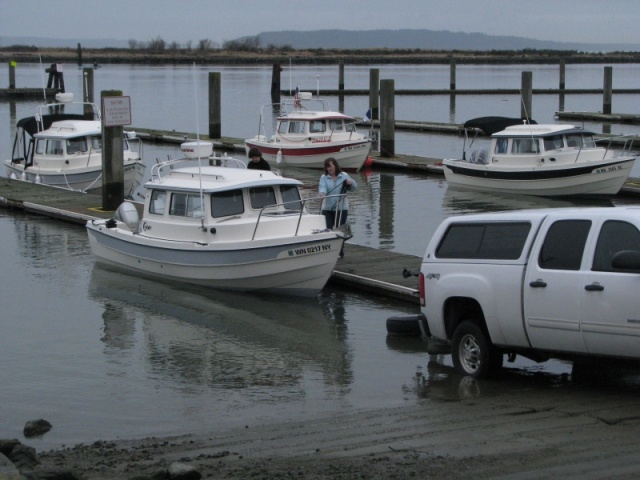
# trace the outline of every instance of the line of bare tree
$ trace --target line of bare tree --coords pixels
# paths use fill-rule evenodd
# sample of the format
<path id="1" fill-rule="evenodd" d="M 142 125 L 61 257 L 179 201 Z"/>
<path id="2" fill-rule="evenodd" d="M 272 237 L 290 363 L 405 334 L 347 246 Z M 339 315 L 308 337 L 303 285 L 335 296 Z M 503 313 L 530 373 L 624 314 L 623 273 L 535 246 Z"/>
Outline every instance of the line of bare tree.
<path id="1" fill-rule="evenodd" d="M 133 39 L 129 39 L 128 43 L 130 50 L 135 50 L 146 51 L 154 53 L 164 53 L 168 51 L 178 51 L 182 50 L 191 51 L 196 50 L 202 52 L 221 49 L 229 51 L 256 52 L 260 51 L 267 52 L 285 52 L 294 50 L 291 46 L 276 46 L 271 44 L 265 47 L 261 47 L 259 36 L 244 37 L 239 39 L 225 41 L 221 44 L 210 39 L 202 39 L 198 41 L 194 47 L 193 41 L 188 41 L 183 44 L 175 41 L 168 42 L 159 36 L 146 42 Z"/>

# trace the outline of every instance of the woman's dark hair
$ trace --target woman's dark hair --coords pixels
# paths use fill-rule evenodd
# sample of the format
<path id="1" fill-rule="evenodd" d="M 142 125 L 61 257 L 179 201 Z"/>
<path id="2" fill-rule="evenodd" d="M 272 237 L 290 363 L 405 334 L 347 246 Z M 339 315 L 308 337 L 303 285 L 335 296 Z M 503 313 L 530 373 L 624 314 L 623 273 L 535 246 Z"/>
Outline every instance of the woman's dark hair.
<path id="1" fill-rule="evenodd" d="M 261 152 L 256 148 L 254 147 L 250 149 L 248 153 L 248 158 L 253 158 L 251 157 L 257 156 L 261 157 L 262 156 Z"/>
<path id="2" fill-rule="evenodd" d="M 331 163 L 334 165 L 335 169 L 335 174 L 337 175 L 341 173 L 341 169 L 336 159 L 332 157 L 328 157 L 324 162 L 325 174 L 328 174 L 328 167 Z"/>

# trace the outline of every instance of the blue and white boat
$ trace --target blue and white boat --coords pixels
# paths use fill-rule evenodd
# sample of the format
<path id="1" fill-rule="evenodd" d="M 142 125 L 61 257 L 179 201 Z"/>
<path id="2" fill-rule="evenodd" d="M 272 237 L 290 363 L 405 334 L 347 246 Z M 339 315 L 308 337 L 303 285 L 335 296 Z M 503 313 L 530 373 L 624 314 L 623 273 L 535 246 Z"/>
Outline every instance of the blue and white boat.
<path id="1" fill-rule="evenodd" d="M 145 275 L 225 290 L 273 292 L 309 296 L 319 293 L 331 276 L 344 241 L 351 237 L 347 231 L 326 229 L 324 215 L 309 213 L 310 204 L 320 199 L 302 199 L 299 190 L 301 181 L 279 176 L 273 172 L 246 169 L 243 163 L 238 162 L 239 169 L 216 165 L 217 161 L 208 162 L 206 158 L 194 165 L 194 160 L 174 160 L 155 165 L 151 172 L 151 180 L 145 183 L 145 201 L 140 219 L 137 206 L 128 201 L 120 206 L 113 220 L 91 220 L 86 225 L 92 252 L 99 262 Z"/>

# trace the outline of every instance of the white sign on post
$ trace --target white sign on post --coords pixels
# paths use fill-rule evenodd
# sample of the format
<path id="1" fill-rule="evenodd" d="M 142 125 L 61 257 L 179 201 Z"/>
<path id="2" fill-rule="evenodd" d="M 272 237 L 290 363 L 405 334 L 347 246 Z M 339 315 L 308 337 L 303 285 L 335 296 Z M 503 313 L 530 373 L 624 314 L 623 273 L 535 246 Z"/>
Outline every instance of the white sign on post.
<path id="1" fill-rule="evenodd" d="M 103 97 L 103 98 L 103 125 L 106 127 L 111 127 L 127 125 L 131 125 L 131 113 L 130 96 L 117 96 Z"/>

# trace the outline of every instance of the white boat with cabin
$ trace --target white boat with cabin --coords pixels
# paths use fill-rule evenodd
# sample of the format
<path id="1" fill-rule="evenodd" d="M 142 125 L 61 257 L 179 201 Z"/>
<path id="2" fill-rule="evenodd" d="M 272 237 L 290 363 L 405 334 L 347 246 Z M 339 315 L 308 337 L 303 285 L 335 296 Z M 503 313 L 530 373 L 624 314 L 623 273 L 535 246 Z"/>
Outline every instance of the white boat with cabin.
<path id="1" fill-rule="evenodd" d="M 246 152 L 255 147 L 262 153 L 264 159 L 273 163 L 298 167 L 323 169 L 325 159 L 331 157 L 337 160 L 342 169 L 359 171 L 367 161 L 371 150 L 372 141 L 368 135 L 357 132 L 355 118 L 330 109 L 327 102 L 320 98 L 314 98 L 310 92 L 300 92 L 292 99 L 287 99 L 279 104 L 268 104 L 263 106 L 260 113 L 259 134 L 253 138 L 245 140 Z M 274 109 L 277 111 L 275 132 L 268 136 L 264 121 L 271 121 Z"/>
<path id="2" fill-rule="evenodd" d="M 315 295 L 324 287 L 334 268 L 344 241 L 351 237 L 348 231 L 326 229 L 324 215 L 309 213 L 310 205 L 320 199 L 302 199 L 299 190 L 302 182 L 267 171 L 247 169 L 243 162 L 237 161 L 237 168 L 217 166 L 217 161 L 208 162 L 206 153 L 202 160 L 182 159 L 163 162 L 152 167 L 151 180 L 145 183 L 145 199 L 141 219 L 135 205 L 128 201 L 120 206 L 113 220 L 91 220 L 86 225 L 92 252 L 99 262 L 145 275 L 225 290 L 274 292 L 307 296 Z M 201 155 L 201 141 L 191 156 Z"/>
<path id="3" fill-rule="evenodd" d="M 502 117 L 484 117 L 465 122 L 465 147 L 462 159 L 447 159 L 443 161 L 444 174 L 449 186 L 467 189 L 544 196 L 592 195 L 614 195 L 621 189 L 630 173 L 637 155 L 632 150 L 632 139 L 623 139 L 622 149 L 614 150 L 612 136 L 607 147 L 596 144 L 594 133 L 573 125 L 524 123 L 518 119 L 506 119 Z M 467 159 L 466 150 L 466 133 L 470 128 L 479 129 L 491 135 L 490 147 L 475 149 Z"/>
<path id="4" fill-rule="evenodd" d="M 4 161 L 6 175 L 10 178 L 96 194 L 100 194 L 102 190 L 102 129 L 99 110 L 96 104 L 88 102 L 75 102 L 71 93 L 55 95 L 57 102 L 38 106 L 35 116 L 22 118 L 17 123 L 11 159 Z M 130 195 L 136 173 L 145 168 L 142 159 L 142 144 L 132 132 L 127 132 L 123 139 L 123 154 L 124 188 L 125 195 Z M 71 114 L 70 110 L 75 108 L 76 112 Z"/>

